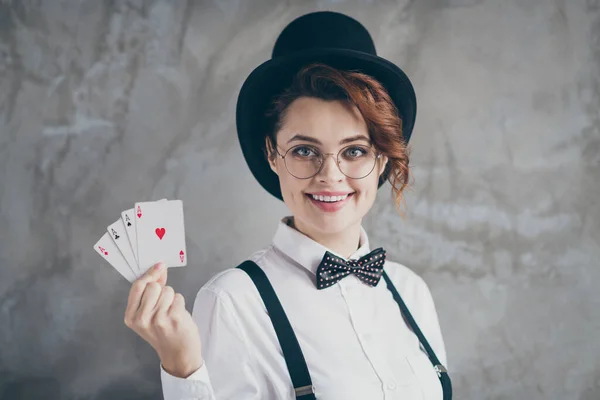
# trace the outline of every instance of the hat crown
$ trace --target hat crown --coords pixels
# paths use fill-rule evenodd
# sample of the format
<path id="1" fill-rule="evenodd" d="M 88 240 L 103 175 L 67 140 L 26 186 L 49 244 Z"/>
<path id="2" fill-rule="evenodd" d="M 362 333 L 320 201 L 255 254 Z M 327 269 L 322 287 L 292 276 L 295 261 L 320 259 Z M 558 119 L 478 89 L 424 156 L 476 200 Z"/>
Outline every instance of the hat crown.
<path id="1" fill-rule="evenodd" d="M 301 51 L 326 48 L 334 48 L 358 51 L 376 55 L 375 45 L 367 29 L 358 21 L 344 14 L 328 11 L 321 11 L 302 15 L 288 24 L 277 38 L 272 54 L 272 58 L 289 55 Z"/>

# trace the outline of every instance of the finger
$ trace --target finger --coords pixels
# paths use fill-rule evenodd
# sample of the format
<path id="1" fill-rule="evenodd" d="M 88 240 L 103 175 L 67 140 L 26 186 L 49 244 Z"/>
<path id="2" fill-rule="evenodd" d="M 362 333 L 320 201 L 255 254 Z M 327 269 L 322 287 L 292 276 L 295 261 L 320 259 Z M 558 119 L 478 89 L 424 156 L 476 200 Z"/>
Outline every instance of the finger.
<path id="1" fill-rule="evenodd" d="M 140 306 L 137 313 L 137 319 L 143 323 L 148 323 L 152 317 L 154 309 L 162 291 L 162 289 L 157 282 L 149 282 L 146 286 L 144 293 L 140 302 Z"/>
<path id="2" fill-rule="evenodd" d="M 174 298 L 170 307 L 169 308 L 168 313 L 170 314 L 177 313 L 183 310 L 185 310 L 185 300 L 183 296 L 179 293 L 175 293 Z"/>
<path id="3" fill-rule="evenodd" d="M 161 293 L 160 297 L 157 301 L 156 310 L 152 319 L 151 323 L 153 327 L 161 331 L 168 331 L 171 327 L 171 323 L 169 315 L 168 316 L 167 311 L 172 303 L 175 293 L 172 287 L 168 286 L 164 286 Z"/>
<path id="4" fill-rule="evenodd" d="M 156 277 L 159 276 L 162 270 L 166 270 L 165 263 L 159 262 L 134 282 L 129 292 L 128 303 L 125 314 L 125 323 L 126 325 L 132 321 L 136 314 L 140 306 L 140 302 L 143 294 L 148 283 L 157 279 Z"/>
<path id="5" fill-rule="evenodd" d="M 164 286 L 161 293 L 160 297 L 157 302 L 156 309 L 156 315 L 162 314 L 167 312 L 173 301 L 175 296 L 175 292 L 173 288 L 169 286 Z"/>

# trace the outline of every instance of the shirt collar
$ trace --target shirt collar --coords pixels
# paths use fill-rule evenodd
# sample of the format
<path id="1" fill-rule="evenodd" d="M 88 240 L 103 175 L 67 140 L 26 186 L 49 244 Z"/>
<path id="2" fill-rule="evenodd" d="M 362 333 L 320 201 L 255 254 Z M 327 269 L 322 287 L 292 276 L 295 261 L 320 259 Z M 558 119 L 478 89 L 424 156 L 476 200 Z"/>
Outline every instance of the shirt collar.
<path id="1" fill-rule="evenodd" d="M 273 245 L 296 262 L 316 275 L 316 271 L 326 251 L 328 251 L 340 258 L 346 259 L 332 250 L 324 246 L 288 225 L 292 217 L 287 215 L 279 221 L 278 228 L 273 239 Z M 368 236 L 362 225 L 360 228 L 360 236 L 359 247 L 348 259 L 357 259 L 369 253 L 370 252 Z"/>

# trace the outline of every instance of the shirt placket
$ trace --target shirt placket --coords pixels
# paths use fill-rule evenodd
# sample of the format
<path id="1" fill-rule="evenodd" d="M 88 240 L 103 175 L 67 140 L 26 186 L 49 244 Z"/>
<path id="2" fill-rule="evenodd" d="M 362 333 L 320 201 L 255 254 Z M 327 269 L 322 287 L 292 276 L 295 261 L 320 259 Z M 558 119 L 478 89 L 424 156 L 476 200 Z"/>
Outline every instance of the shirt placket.
<path id="1" fill-rule="evenodd" d="M 364 300 L 358 293 L 359 288 L 355 286 L 363 284 L 362 282 L 352 282 L 351 279 L 356 277 L 350 276 L 340 282 L 340 290 L 348 309 L 353 328 L 361 346 L 367 358 L 380 380 L 385 400 L 390 400 L 397 399 L 409 393 L 412 399 L 418 399 L 422 398 L 422 392 L 415 387 L 414 373 L 408 364 L 405 359 L 398 360 L 398 365 L 400 372 L 400 377 L 395 377 L 391 367 L 383 355 L 386 351 L 381 338 L 371 330 L 374 325 L 372 317 L 361 305 Z"/>
<path id="2" fill-rule="evenodd" d="M 348 282 L 355 277 L 351 276 L 340 282 L 340 290 L 346 304 L 355 333 L 362 348 L 368 360 L 379 379 L 382 385 L 385 400 L 390 399 L 394 396 L 389 396 L 388 391 L 397 389 L 397 385 L 385 360 L 381 359 L 377 346 L 376 339 L 368 327 L 371 326 L 363 314 L 360 309 L 360 304 L 352 296 L 352 289 L 350 289 L 351 283 L 357 284 L 361 282 Z"/>

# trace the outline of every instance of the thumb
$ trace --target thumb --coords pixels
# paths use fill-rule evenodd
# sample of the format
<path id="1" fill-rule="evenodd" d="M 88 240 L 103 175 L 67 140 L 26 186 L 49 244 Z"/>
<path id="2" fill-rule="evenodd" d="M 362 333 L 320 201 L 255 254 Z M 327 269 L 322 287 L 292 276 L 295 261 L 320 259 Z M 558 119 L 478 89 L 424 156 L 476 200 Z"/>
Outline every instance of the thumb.
<path id="1" fill-rule="evenodd" d="M 158 283 L 162 286 L 166 285 L 167 279 L 167 275 L 168 275 L 167 271 L 168 269 L 165 263 L 161 261 L 148 270 L 144 275 L 144 279 L 150 282 L 154 281 Z"/>
<path id="2" fill-rule="evenodd" d="M 166 265 L 164 263 L 163 266 L 159 269 L 158 274 L 157 282 L 163 287 L 166 285 L 168 274 L 168 269 Z"/>

